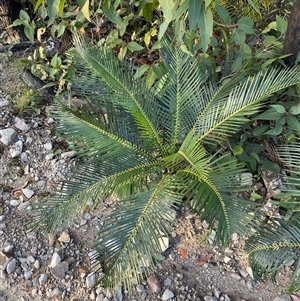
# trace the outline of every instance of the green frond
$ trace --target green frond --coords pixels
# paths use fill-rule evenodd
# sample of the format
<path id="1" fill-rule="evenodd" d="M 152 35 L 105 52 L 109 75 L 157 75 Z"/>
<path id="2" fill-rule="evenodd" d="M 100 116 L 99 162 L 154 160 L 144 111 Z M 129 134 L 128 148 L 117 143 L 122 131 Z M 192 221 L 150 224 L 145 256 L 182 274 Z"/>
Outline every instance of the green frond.
<path id="1" fill-rule="evenodd" d="M 246 250 L 249 254 L 249 260 L 255 277 L 259 277 L 261 279 L 265 279 L 270 274 L 274 282 L 279 270 L 288 265 L 294 261 L 298 261 L 297 265 L 299 266 L 300 236 L 300 227 L 299 221 L 296 221 L 288 223 L 283 220 L 272 220 L 248 239 L 245 246 Z"/>
<path id="2" fill-rule="evenodd" d="M 158 256 L 162 251 L 164 244 L 163 239 L 168 236 L 170 229 L 170 224 L 173 218 L 171 209 L 178 200 L 172 192 L 172 178 L 167 176 L 162 178 L 156 187 L 139 195 L 120 202 L 120 206 L 107 217 L 103 228 L 100 233 L 99 241 L 94 248 L 92 259 L 102 263 L 102 269 L 105 273 L 99 281 L 106 286 L 115 286 L 123 283 L 127 289 L 132 286 L 131 278 L 139 279 L 150 272 L 153 267 Z"/>
<path id="3" fill-rule="evenodd" d="M 147 190 L 149 179 L 155 180 L 161 178 L 161 167 L 158 166 L 156 161 L 138 165 L 125 169 L 123 165 L 119 165 L 119 171 L 115 170 L 111 171 L 110 164 L 90 164 L 86 163 L 82 166 L 77 167 L 70 177 L 70 178 L 58 185 L 55 195 L 49 197 L 46 201 L 32 204 L 33 208 L 32 213 L 28 221 L 29 228 L 44 234 L 49 233 L 54 233 L 57 228 L 62 227 L 66 227 L 84 212 L 87 207 L 92 208 L 99 205 L 107 198 L 115 193 L 121 199 Z"/>
<path id="4" fill-rule="evenodd" d="M 106 126 L 104 122 L 100 120 L 101 117 L 92 115 L 86 110 L 84 114 L 81 110 L 71 108 L 57 102 L 52 109 L 52 115 L 58 122 L 57 131 L 67 138 L 70 145 L 73 149 L 77 151 L 79 156 L 83 156 L 86 158 L 96 158 L 100 155 L 102 161 L 110 159 L 112 163 L 117 165 L 119 161 L 126 157 L 126 161 L 130 162 L 129 158 L 133 157 L 141 163 L 153 158 L 153 154 L 148 153 L 136 144 L 124 139 L 120 136 L 110 132 L 110 127 Z"/>
<path id="5" fill-rule="evenodd" d="M 297 84 L 300 80 L 300 69 L 297 65 L 296 67 L 283 69 L 271 68 L 261 71 L 252 77 L 248 77 L 240 83 L 236 85 L 236 78 L 230 79 L 226 84 L 226 89 L 220 88 L 213 97 L 203 112 L 196 121 L 192 131 L 195 138 L 206 143 L 223 140 L 228 136 L 236 132 L 248 121 L 248 117 L 259 111 L 262 102 L 276 92 L 293 85 Z M 229 81 L 233 81 L 232 85 Z"/>
<path id="6" fill-rule="evenodd" d="M 77 36 L 75 39 L 75 49 L 70 50 L 68 54 L 69 58 L 74 62 L 75 75 L 72 79 L 72 83 L 76 88 L 80 94 L 90 99 L 94 102 L 98 102 L 99 105 L 112 104 L 124 108 L 134 118 L 136 125 L 139 129 L 139 133 L 145 144 L 153 149 L 158 149 L 163 155 L 166 151 L 159 135 L 159 128 L 156 119 L 157 107 L 154 95 L 146 87 L 144 79 L 135 79 L 130 69 L 127 65 L 116 58 L 113 53 L 108 53 L 104 50 L 92 45 L 88 45 Z"/>
<path id="7" fill-rule="evenodd" d="M 206 81 L 206 77 L 202 71 L 200 63 L 197 58 L 183 52 L 180 47 L 175 41 L 171 41 L 169 37 L 165 37 L 162 41 L 162 46 L 161 55 L 168 74 L 161 79 L 159 93 L 156 87 L 156 93 L 160 106 L 161 113 L 158 117 L 161 121 L 164 133 L 168 137 L 168 141 L 175 150 L 175 146 L 181 143 L 186 135 L 191 129 L 197 117 L 206 104 L 200 100 L 198 95 L 205 94 L 205 88 L 202 84 Z"/>
<path id="8" fill-rule="evenodd" d="M 257 205 L 253 202 L 242 199 L 237 196 L 238 191 L 246 191 L 251 183 L 243 183 L 240 176 L 245 171 L 244 167 L 237 163 L 236 159 L 227 155 L 215 159 L 211 157 L 209 161 L 205 156 L 205 151 L 200 147 L 196 148 L 190 143 L 191 150 L 186 149 L 184 154 L 182 149 L 178 152 L 189 164 L 178 172 L 176 176 L 176 181 L 177 193 L 186 198 L 187 202 L 191 202 L 193 209 L 200 214 L 202 219 L 206 219 L 213 226 L 216 222 L 217 230 L 217 239 L 224 246 L 228 244 L 231 234 L 235 232 L 240 234 L 244 234 L 248 232 L 250 228 L 255 228 L 254 218 L 253 214 Z"/>
<path id="9" fill-rule="evenodd" d="M 287 145 L 281 146 L 277 148 L 277 153 L 279 157 L 284 163 L 286 167 L 286 171 L 289 175 L 286 179 L 286 190 L 284 190 L 284 193 L 296 198 L 294 206 L 299 208 L 300 202 L 299 203 L 300 189 L 300 149 L 299 140 L 297 139 L 296 141 Z M 288 203 L 292 203 L 290 202 L 294 200 L 289 200 Z"/>

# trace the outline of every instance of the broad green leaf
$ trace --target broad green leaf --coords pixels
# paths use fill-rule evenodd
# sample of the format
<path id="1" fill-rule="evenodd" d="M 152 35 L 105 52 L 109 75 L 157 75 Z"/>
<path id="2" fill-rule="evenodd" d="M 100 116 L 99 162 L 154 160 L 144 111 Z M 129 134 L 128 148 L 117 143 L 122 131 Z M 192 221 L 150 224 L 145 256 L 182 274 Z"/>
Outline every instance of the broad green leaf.
<path id="1" fill-rule="evenodd" d="M 118 57 L 121 61 L 122 60 L 124 59 L 127 53 L 128 47 L 126 46 L 124 46 L 119 50 Z"/>
<path id="2" fill-rule="evenodd" d="M 234 72 L 235 72 L 241 69 L 242 65 L 243 65 L 243 61 L 241 57 L 242 56 L 238 56 L 234 62 L 233 63 L 231 67 L 231 71 Z"/>
<path id="3" fill-rule="evenodd" d="M 253 27 L 254 23 L 252 19 L 248 17 L 244 17 L 240 19 L 237 23 L 238 28 L 239 28 L 247 34 L 252 34 L 253 32 Z"/>
<path id="4" fill-rule="evenodd" d="M 246 39 L 246 35 L 245 35 L 244 31 L 239 28 L 236 28 L 233 32 L 232 38 L 234 42 L 238 45 L 242 45 L 244 44 Z"/>
<path id="5" fill-rule="evenodd" d="M 60 0 L 47 0 L 47 4 L 48 8 L 49 16 L 50 19 L 54 19 L 58 16 L 59 10 L 59 8 Z"/>
<path id="6" fill-rule="evenodd" d="M 287 123 L 290 128 L 295 131 L 295 132 L 300 133 L 300 123 L 297 117 L 292 115 L 291 115 L 287 117 Z"/>
<path id="7" fill-rule="evenodd" d="M 162 8 L 163 14 L 165 21 L 169 23 L 174 19 L 174 16 L 177 6 L 178 8 L 179 0 L 175 0 L 175 2 L 172 1 L 174 0 L 159 0 L 159 2 Z"/>
<path id="8" fill-rule="evenodd" d="M 247 58 L 251 56 L 252 51 L 250 47 L 245 43 L 244 42 L 241 46 L 240 44 L 240 52 L 239 50 L 240 54 L 244 57 L 242 58 Z"/>
<path id="9" fill-rule="evenodd" d="M 106 17 L 112 22 L 120 26 L 122 26 L 122 21 L 121 17 L 117 14 L 115 9 L 114 8 L 111 4 L 111 1 L 107 0 L 105 0 L 103 4 L 103 11 Z"/>
<path id="10" fill-rule="evenodd" d="M 144 47 L 135 42 L 129 42 L 127 45 L 128 49 L 132 51 L 139 51 L 143 49 L 144 49 Z"/>
<path id="11" fill-rule="evenodd" d="M 157 78 L 157 76 L 155 72 L 154 71 L 153 66 L 150 68 L 149 68 L 146 78 L 146 84 L 147 88 L 149 88 L 150 89 L 153 85 L 155 81 Z"/>
<path id="12" fill-rule="evenodd" d="M 13 23 L 6 27 L 9 28 L 16 26 L 23 25 L 24 23 L 24 21 L 20 19 L 16 19 Z"/>
<path id="13" fill-rule="evenodd" d="M 166 31 L 169 25 L 169 22 L 165 21 L 160 25 L 159 29 L 158 40 L 160 40 L 162 38 Z"/>
<path id="14" fill-rule="evenodd" d="M 134 15 L 133 13 L 132 13 L 128 15 L 123 18 L 122 25 L 121 25 L 119 30 L 120 32 L 120 36 L 123 36 L 125 34 L 127 26 L 128 26 L 130 19 L 131 21 Z"/>
<path id="15" fill-rule="evenodd" d="M 150 67 L 149 65 L 145 64 L 141 66 L 140 66 L 134 76 L 136 78 L 138 78 L 142 76 Z"/>
<path id="16" fill-rule="evenodd" d="M 229 14 L 227 10 L 224 6 L 220 5 L 216 5 L 216 7 L 215 8 L 217 13 L 224 23 L 226 25 L 230 25 L 231 23 L 231 19 Z"/>
<path id="17" fill-rule="evenodd" d="M 270 105 L 274 110 L 275 108 L 275 111 L 282 114 L 286 112 L 285 108 L 281 105 Z"/>
<path id="18" fill-rule="evenodd" d="M 281 17 L 277 15 L 276 16 L 276 22 L 277 28 L 281 34 L 285 34 L 287 29 L 287 21 Z"/>
<path id="19" fill-rule="evenodd" d="M 188 14 L 189 26 L 190 31 L 195 31 L 193 30 L 197 29 L 199 22 L 200 19 L 203 18 L 202 6 L 204 5 L 203 0 L 189 0 Z"/>
<path id="20" fill-rule="evenodd" d="M 89 0 L 84 0 L 84 3 L 82 7 L 81 6 L 81 10 L 83 14 L 88 21 L 90 21 L 90 17 L 89 4 Z"/>
<path id="21" fill-rule="evenodd" d="M 186 44 L 183 39 L 184 34 L 185 36 L 186 27 L 185 29 L 186 24 L 184 20 L 183 19 L 179 19 L 175 21 L 175 33 L 176 39 L 180 46 L 181 45 Z"/>
<path id="22" fill-rule="evenodd" d="M 254 192 L 252 192 L 250 196 L 251 198 L 252 199 L 257 200 L 262 199 L 262 196 Z"/>
<path id="23" fill-rule="evenodd" d="M 183 1 L 183 2 L 178 8 L 175 12 L 173 16 L 173 20 L 176 20 L 182 16 L 184 12 L 185 13 L 187 11 L 188 7 L 188 1 Z"/>
<path id="24" fill-rule="evenodd" d="M 269 125 L 260 125 L 262 126 L 258 126 L 254 128 L 252 133 L 253 133 L 254 136 L 258 136 L 264 133 L 269 127 Z"/>
<path id="25" fill-rule="evenodd" d="M 254 171 L 258 170 L 257 169 L 257 161 L 253 156 L 249 156 L 249 162 L 250 168 Z"/>
<path id="26" fill-rule="evenodd" d="M 153 11 L 155 10 L 156 4 L 155 2 L 151 3 L 147 3 L 144 7 L 141 12 L 144 18 L 149 22 L 151 22 L 153 17 Z"/>
<path id="27" fill-rule="evenodd" d="M 29 25 L 30 26 L 25 26 L 24 28 L 24 32 L 26 36 L 29 40 L 33 42 L 34 40 L 34 29 L 33 27 Z"/>
<path id="28" fill-rule="evenodd" d="M 233 155 L 238 156 L 236 155 L 241 155 L 244 151 L 243 147 L 239 145 L 237 145 L 233 147 Z"/>
<path id="29" fill-rule="evenodd" d="M 64 11 L 64 7 L 66 2 L 66 0 L 60 0 L 59 5 L 59 12 L 58 10 L 59 16 L 62 16 Z"/>
<path id="30" fill-rule="evenodd" d="M 207 9 L 210 4 L 211 4 L 212 0 L 205 0 L 205 9 Z"/>
<path id="31" fill-rule="evenodd" d="M 151 36 L 150 32 L 147 32 L 144 36 L 143 41 L 144 39 L 144 42 L 148 48 L 149 45 L 151 40 Z"/>
<path id="32" fill-rule="evenodd" d="M 265 36 L 263 42 L 264 47 L 268 47 L 272 45 L 274 45 L 274 44 L 276 41 L 276 37 L 271 35 L 267 35 L 269 36 Z"/>
<path id="33" fill-rule="evenodd" d="M 277 25 L 276 21 L 272 21 L 274 22 L 269 23 L 267 27 L 261 32 L 264 34 L 265 34 L 271 31 L 271 30 L 275 30 L 277 29 Z"/>
<path id="34" fill-rule="evenodd" d="M 35 5 L 34 10 L 35 13 L 41 5 L 44 1 L 45 0 L 38 0 Z"/>
<path id="35" fill-rule="evenodd" d="M 157 50 L 161 48 L 161 44 L 159 40 L 154 43 L 154 44 L 151 48 L 151 50 Z"/>
<path id="36" fill-rule="evenodd" d="M 263 159 L 262 161 L 262 165 L 267 169 L 272 172 L 279 173 L 280 171 L 280 167 L 277 163 L 271 162 L 271 161 L 267 159 Z"/>
<path id="37" fill-rule="evenodd" d="M 294 105 L 290 108 L 289 113 L 293 115 L 297 115 L 300 114 L 300 103 L 299 103 L 295 105 Z"/>
<path id="38" fill-rule="evenodd" d="M 270 130 L 264 133 L 267 135 L 276 136 L 277 136 L 282 133 L 283 127 L 283 125 L 278 123 L 276 123 L 275 128 Z"/>
<path id="39" fill-rule="evenodd" d="M 189 55 L 192 55 L 192 52 L 188 49 L 186 45 L 182 44 L 184 45 L 180 45 L 181 50 L 185 53 Z"/>
<path id="40" fill-rule="evenodd" d="M 63 23 L 59 23 L 58 27 L 58 31 L 57 36 L 58 37 L 62 36 L 65 31 L 66 27 Z"/>
<path id="41" fill-rule="evenodd" d="M 250 155 L 251 156 L 255 158 L 257 162 L 260 162 L 260 159 L 258 154 L 254 152 L 251 152 Z"/>
<path id="42" fill-rule="evenodd" d="M 269 109 L 261 114 L 260 114 L 253 119 L 257 120 L 276 120 L 281 117 L 282 114 L 277 112 L 274 108 L 270 108 L 272 109 Z"/>
<path id="43" fill-rule="evenodd" d="M 204 53 L 207 51 L 213 31 L 213 17 L 212 12 L 210 7 L 208 7 L 201 16 L 198 22 L 200 29 L 201 47 Z"/>
<path id="44" fill-rule="evenodd" d="M 19 14 L 19 16 L 21 20 L 25 20 L 30 21 L 30 18 L 28 14 L 23 10 L 21 10 Z"/>
<path id="45" fill-rule="evenodd" d="M 270 59 L 267 59 L 266 62 L 265 61 L 262 65 L 262 68 L 265 68 L 271 65 L 272 65 L 273 62 L 278 60 L 278 58 L 274 58 Z"/>

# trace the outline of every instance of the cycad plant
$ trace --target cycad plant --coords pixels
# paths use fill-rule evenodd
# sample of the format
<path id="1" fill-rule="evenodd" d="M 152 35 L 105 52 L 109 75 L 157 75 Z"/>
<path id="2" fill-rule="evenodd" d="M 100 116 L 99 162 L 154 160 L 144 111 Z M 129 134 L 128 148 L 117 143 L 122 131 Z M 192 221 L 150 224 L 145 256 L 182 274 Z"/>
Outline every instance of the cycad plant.
<path id="1" fill-rule="evenodd" d="M 69 144 L 84 161 L 68 179 L 61 184 L 56 194 L 34 208 L 31 223 L 32 228 L 46 233 L 53 232 L 59 227 L 66 227 L 89 206 L 96 206 L 112 195 L 118 195 L 118 206 L 106 218 L 94 248 L 93 258 L 101 263 L 103 275 L 98 281 L 107 286 L 123 285 L 130 289 L 132 277 L 138 279 L 150 273 L 162 249 L 163 239 L 169 234 L 175 208 L 185 201 L 217 230 L 217 239 L 224 247 L 229 241 L 231 233 L 237 232 L 243 234 L 257 226 L 255 218 L 255 204 L 239 197 L 237 193 L 250 184 L 243 180 L 244 167 L 225 149 L 227 138 L 241 129 L 250 116 L 258 112 L 265 102 L 273 93 L 300 82 L 300 67 L 263 69 L 253 76 L 237 75 L 218 83 L 207 80 L 208 76 L 197 58 L 183 52 L 177 43 L 167 38 L 163 41 L 161 55 L 166 73 L 153 87 L 148 88 L 144 79 L 135 77 L 132 66 L 120 61 L 111 53 L 76 38 L 75 48 L 69 51 L 68 56 L 73 63 L 75 73 L 71 84 L 86 100 L 86 105 L 79 108 L 56 101 L 51 112 L 58 122 L 58 130 L 67 140 Z"/>

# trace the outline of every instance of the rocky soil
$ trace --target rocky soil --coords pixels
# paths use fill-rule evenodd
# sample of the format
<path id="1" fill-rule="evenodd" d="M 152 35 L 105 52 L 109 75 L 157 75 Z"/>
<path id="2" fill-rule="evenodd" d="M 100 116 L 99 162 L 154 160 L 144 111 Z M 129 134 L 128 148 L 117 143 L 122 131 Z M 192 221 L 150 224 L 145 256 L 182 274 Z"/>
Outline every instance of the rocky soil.
<path id="1" fill-rule="evenodd" d="M 133 279 L 134 288 L 131 294 L 118 288 L 112 292 L 102 287 L 92 288 L 100 273 L 92 267 L 89 256 L 96 235 L 103 223 L 103 217 L 114 204 L 115 200 L 108 200 L 98 211 L 88 212 L 67 229 L 59 229 L 55 237 L 42 237 L 37 233 L 30 233 L 26 228 L 24 222 L 28 216 L 32 203 L 42 199 L 50 193 L 57 182 L 70 170 L 79 163 L 74 153 L 69 151 L 63 140 L 55 135 L 55 121 L 45 113 L 48 105 L 44 103 L 29 105 L 23 113 L 18 113 L 15 108 L 20 96 L 16 91 L 26 91 L 20 79 L 20 70 L 13 64 L 14 58 L 4 55 L 0 57 L 0 211 L 0 300 L 14 301 L 66 300 L 80 301 L 89 300 L 147 301 L 162 300 L 248 301 L 255 300 L 287 301 L 292 299 L 285 294 L 285 287 L 290 277 L 292 267 L 287 268 L 279 277 L 279 285 L 275 286 L 270 282 L 258 283 L 253 280 L 252 273 L 247 261 L 247 256 L 242 250 L 244 239 L 233 233 L 230 246 L 224 252 L 214 245 L 215 233 L 208 230 L 208 223 L 201 221 L 187 210 L 179 211 L 175 220 L 172 234 L 168 241 L 168 247 L 164 252 L 152 275 L 140 283 Z"/>

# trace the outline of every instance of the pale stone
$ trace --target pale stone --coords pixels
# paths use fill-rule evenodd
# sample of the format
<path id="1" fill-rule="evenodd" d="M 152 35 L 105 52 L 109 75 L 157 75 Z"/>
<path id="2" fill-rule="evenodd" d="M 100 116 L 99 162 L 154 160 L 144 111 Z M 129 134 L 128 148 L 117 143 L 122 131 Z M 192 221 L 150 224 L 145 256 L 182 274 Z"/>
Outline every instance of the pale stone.
<path id="1" fill-rule="evenodd" d="M 59 236 L 58 241 L 66 243 L 70 242 L 70 236 L 67 232 L 63 231 L 61 235 Z"/>
<path id="2" fill-rule="evenodd" d="M 22 188 L 22 191 L 26 198 L 29 199 L 34 195 L 34 191 L 28 188 L 24 188 L 23 190 Z"/>
<path id="3" fill-rule="evenodd" d="M 50 263 L 50 267 L 53 268 L 59 263 L 61 262 L 61 258 L 57 252 L 55 252 L 52 256 L 51 262 Z"/>
<path id="4" fill-rule="evenodd" d="M 52 143 L 50 142 L 46 143 L 45 142 L 44 147 L 45 149 L 50 151 L 51 149 L 52 151 Z"/>
<path id="5" fill-rule="evenodd" d="M 174 297 L 174 293 L 169 289 L 166 289 L 163 294 L 162 296 L 162 300 L 166 301 L 173 298 Z"/>
<path id="6" fill-rule="evenodd" d="M 18 141 L 11 146 L 10 153 L 12 158 L 15 158 L 21 155 L 23 146 L 23 142 L 20 140 Z"/>
<path id="7" fill-rule="evenodd" d="M 10 205 L 15 207 L 19 205 L 20 204 L 20 200 L 17 200 L 13 199 L 10 201 Z"/>
<path id="8" fill-rule="evenodd" d="M 86 278 L 86 284 L 87 288 L 91 288 L 95 285 L 96 281 L 96 276 L 94 272 L 89 274 L 88 274 Z"/>
<path id="9" fill-rule="evenodd" d="M 68 271 L 69 267 L 69 265 L 66 261 L 62 261 L 64 262 L 61 262 L 56 265 L 50 270 L 52 275 L 57 278 L 60 279 L 64 279 L 67 271 Z"/>
<path id="10" fill-rule="evenodd" d="M 164 281 L 164 286 L 170 286 L 171 284 L 171 279 L 170 278 L 166 278 Z"/>
<path id="11" fill-rule="evenodd" d="M 8 263 L 6 267 L 6 272 L 9 274 L 13 273 L 15 271 L 17 262 L 15 258 L 12 258 Z"/>
<path id="12" fill-rule="evenodd" d="M 16 122 L 15 126 L 19 129 L 24 132 L 26 132 L 31 128 L 23 121 L 25 120 L 20 119 Z"/>
<path id="13" fill-rule="evenodd" d="M 13 129 L 10 128 L 6 129 L 0 130 L 0 140 L 4 145 L 8 145 L 12 144 L 16 137 L 17 137 L 17 132 Z"/>
<path id="14" fill-rule="evenodd" d="M 48 275 L 46 274 L 41 274 L 39 278 L 38 279 L 40 285 L 42 285 L 46 283 L 48 279 Z"/>

